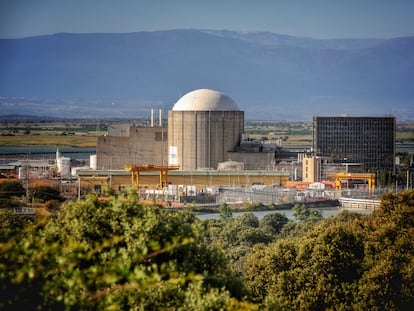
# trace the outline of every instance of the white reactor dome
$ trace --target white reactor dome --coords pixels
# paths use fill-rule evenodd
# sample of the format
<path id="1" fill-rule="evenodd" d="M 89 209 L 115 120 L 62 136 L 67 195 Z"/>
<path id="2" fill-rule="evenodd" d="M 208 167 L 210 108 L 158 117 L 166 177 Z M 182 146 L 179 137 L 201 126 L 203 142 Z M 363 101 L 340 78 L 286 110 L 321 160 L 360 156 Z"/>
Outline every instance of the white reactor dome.
<path id="1" fill-rule="evenodd" d="M 181 97 L 172 108 L 173 111 L 239 111 L 239 108 L 233 100 L 227 96 L 217 91 L 209 89 L 199 89 L 190 92 Z"/>

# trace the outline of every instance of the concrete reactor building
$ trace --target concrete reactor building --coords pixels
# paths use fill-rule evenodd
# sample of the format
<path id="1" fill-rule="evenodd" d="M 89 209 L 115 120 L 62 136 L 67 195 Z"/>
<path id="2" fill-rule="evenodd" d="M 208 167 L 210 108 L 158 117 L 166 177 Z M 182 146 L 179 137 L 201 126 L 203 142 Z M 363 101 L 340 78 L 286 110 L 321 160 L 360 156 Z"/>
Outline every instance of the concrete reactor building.
<path id="1" fill-rule="evenodd" d="M 210 89 L 199 89 L 188 93 L 179 99 L 168 113 L 168 161 L 169 165 L 178 166 L 183 170 L 217 169 L 220 162 L 228 160 L 228 152 L 235 151 L 236 147 L 240 144 L 241 138 L 244 131 L 244 112 L 239 110 L 236 104 L 232 99 L 221 93 Z"/>

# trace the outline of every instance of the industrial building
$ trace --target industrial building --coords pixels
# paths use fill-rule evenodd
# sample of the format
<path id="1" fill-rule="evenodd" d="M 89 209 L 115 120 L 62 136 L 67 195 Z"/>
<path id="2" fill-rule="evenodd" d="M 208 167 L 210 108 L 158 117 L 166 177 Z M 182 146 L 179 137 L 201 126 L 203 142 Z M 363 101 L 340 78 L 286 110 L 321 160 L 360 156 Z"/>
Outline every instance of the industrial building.
<path id="1" fill-rule="evenodd" d="M 188 171 L 199 170 L 217 170 L 221 163 L 229 161 L 243 162 L 245 170 L 270 170 L 275 168 L 275 154 L 276 146 L 269 144 L 263 144 L 259 141 L 250 140 L 244 133 L 244 113 L 231 98 L 219 92 L 208 89 L 199 89 L 187 93 L 176 102 L 168 113 L 168 126 L 163 123 L 162 113 L 160 110 L 158 122 L 154 118 L 154 113 L 152 109 L 150 125 L 122 124 L 111 124 L 106 135 L 98 138 L 97 145 L 97 169 L 104 170 L 123 170 L 126 166 L 141 165 L 177 166 L 182 170 Z"/>
<path id="2" fill-rule="evenodd" d="M 379 117 L 353 117 L 349 116 L 333 117 L 326 117 L 314 116 L 313 121 L 313 149 L 316 156 L 322 157 L 328 159 L 333 163 L 342 163 L 347 168 L 343 171 L 348 171 L 349 167 L 357 165 L 360 166 L 363 172 L 370 172 L 380 170 L 393 171 L 395 160 L 395 130 L 396 124 L 395 117 L 391 116 Z"/>
<path id="3" fill-rule="evenodd" d="M 244 133 L 244 113 L 231 98 L 217 91 L 206 89 L 199 89 L 190 92 L 181 97 L 168 112 L 168 125 L 164 124 L 161 110 L 157 121 L 152 109 L 150 124 L 109 124 L 107 134 L 97 139 L 96 171 L 83 171 L 79 173 L 83 183 L 107 182 L 115 188 L 122 188 L 131 183 L 127 176 L 138 174 L 140 187 L 151 188 L 163 188 L 167 185 L 165 175 L 169 175 L 167 184 L 176 185 L 193 185 L 200 189 L 223 186 L 249 186 L 256 184 L 284 186 L 291 173 L 286 170 L 275 170 L 275 146 L 251 140 Z M 174 168 L 169 174 L 164 168 Z M 125 171 L 126 167 L 130 172 Z"/>
<path id="4" fill-rule="evenodd" d="M 255 185 L 274 186 L 285 186 L 290 182 L 301 181 L 310 183 L 326 180 L 328 174 L 343 172 L 366 172 L 383 169 L 390 170 L 394 168 L 395 146 L 395 117 L 323 117 L 315 116 L 313 120 L 313 150 L 300 154 L 287 152 L 275 143 L 250 139 L 244 132 L 244 113 L 231 98 L 217 91 L 206 89 L 199 89 L 190 92 L 181 97 L 168 112 L 167 125 L 163 120 L 162 111 L 159 111 L 158 123 L 152 109 L 150 124 L 113 124 L 109 126 L 107 134 L 97 139 L 96 171 L 84 171 L 79 174 L 83 182 L 92 183 L 96 182 L 109 183 L 110 187 L 121 189 L 132 183 L 136 183 L 141 189 L 164 189 L 168 186 L 178 193 L 188 185 L 196 187 L 196 192 L 201 192 L 210 187 L 230 186 L 235 187 L 247 187 Z"/>
<path id="5" fill-rule="evenodd" d="M 96 151 L 96 169 L 105 170 L 123 170 L 126 166 L 135 165 L 149 164 L 160 165 L 166 165 L 167 161 L 167 129 L 163 125 L 161 112 L 159 122 L 156 126 L 154 123 L 154 115 L 152 110 L 151 126 L 147 126 L 132 124 L 113 124 L 108 126 L 108 133 L 104 136 L 98 137 Z"/>
<path id="6" fill-rule="evenodd" d="M 234 151 L 240 143 L 244 129 L 244 112 L 239 110 L 235 102 L 224 94 L 208 89 L 200 89 L 188 93 L 178 100 L 171 110 L 168 113 L 168 139 L 169 155 L 168 153 L 169 165 L 177 165 L 183 170 L 217 169 L 219 163 L 228 160 L 227 152 Z"/>

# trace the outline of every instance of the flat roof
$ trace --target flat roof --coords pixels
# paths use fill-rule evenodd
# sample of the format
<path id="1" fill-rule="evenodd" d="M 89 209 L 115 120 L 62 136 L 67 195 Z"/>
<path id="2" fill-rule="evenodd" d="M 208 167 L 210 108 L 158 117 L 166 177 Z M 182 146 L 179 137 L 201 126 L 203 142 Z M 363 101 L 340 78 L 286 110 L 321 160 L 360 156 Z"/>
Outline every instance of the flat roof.
<path id="1" fill-rule="evenodd" d="M 288 171 L 256 170 L 240 170 L 226 171 L 208 170 L 186 171 L 176 170 L 178 171 L 171 171 L 167 174 L 170 176 L 227 176 L 231 175 L 250 176 L 290 176 L 291 173 Z M 112 175 L 113 176 L 129 176 L 132 174 L 128 171 L 122 170 L 78 170 L 77 172 L 79 177 L 88 176 L 97 176 L 95 177 Z M 158 175 L 161 173 L 158 171 L 144 171 L 139 173 L 142 175 Z"/>

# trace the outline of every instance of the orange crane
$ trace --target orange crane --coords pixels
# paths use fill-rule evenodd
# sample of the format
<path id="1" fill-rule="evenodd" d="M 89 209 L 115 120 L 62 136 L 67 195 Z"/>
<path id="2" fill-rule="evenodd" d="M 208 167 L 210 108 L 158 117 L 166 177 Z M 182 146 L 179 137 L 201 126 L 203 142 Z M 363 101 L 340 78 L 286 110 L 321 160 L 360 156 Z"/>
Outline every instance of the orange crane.
<path id="1" fill-rule="evenodd" d="M 350 173 L 342 172 L 340 173 L 333 173 L 327 174 L 328 179 L 329 178 L 334 178 L 335 180 L 335 188 L 341 190 L 342 188 L 342 180 L 365 180 L 368 182 L 368 186 L 370 193 L 370 194 L 374 194 L 375 184 L 375 173 Z"/>
<path id="2" fill-rule="evenodd" d="M 124 169 L 131 172 L 131 183 L 136 185 L 138 189 L 140 182 L 140 173 L 144 171 L 159 171 L 160 175 L 159 176 L 159 186 L 161 190 L 165 185 L 168 185 L 168 171 L 174 170 L 178 170 L 180 168 L 177 166 L 159 166 L 147 164 L 143 164 L 145 165 L 137 166 L 128 166 Z"/>

